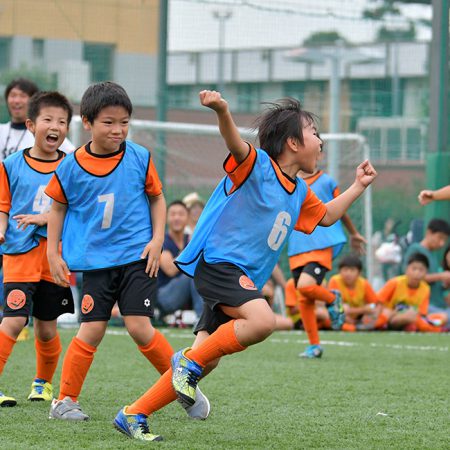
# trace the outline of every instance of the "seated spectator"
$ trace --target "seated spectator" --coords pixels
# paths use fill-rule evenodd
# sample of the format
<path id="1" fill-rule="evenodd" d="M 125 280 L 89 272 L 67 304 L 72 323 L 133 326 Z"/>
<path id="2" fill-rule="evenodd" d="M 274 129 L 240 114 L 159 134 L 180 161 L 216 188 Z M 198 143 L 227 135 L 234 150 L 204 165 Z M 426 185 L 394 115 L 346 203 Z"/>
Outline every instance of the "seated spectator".
<path id="1" fill-rule="evenodd" d="M 432 219 L 427 226 L 424 238 L 419 242 L 410 244 L 405 253 L 404 261 L 408 261 L 411 255 L 415 253 L 421 253 L 427 258 L 429 265 L 429 269 L 425 276 L 425 281 L 429 284 L 431 288 L 430 305 L 429 310 L 433 313 L 445 313 L 448 317 L 450 314 L 450 304 L 446 302 L 445 293 L 446 286 L 450 285 L 450 270 L 442 270 L 437 252 L 446 245 L 450 234 L 450 226 L 447 221 L 440 219 Z M 405 272 L 406 267 L 402 268 Z"/>
<path id="2" fill-rule="evenodd" d="M 375 328 L 377 317 L 382 308 L 378 303 L 378 298 L 369 282 L 361 276 L 362 266 L 361 259 L 355 255 L 347 255 L 341 258 L 338 266 L 339 270 L 339 274 L 332 276 L 328 285 L 329 289 L 337 290 L 341 293 L 344 305 L 345 317 L 346 324 L 354 325 L 358 329 L 366 330 Z"/>
<path id="3" fill-rule="evenodd" d="M 406 268 L 405 274 L 391 279 L 386 284 L 378 293 L 379 300 L 383 305 L 383 309 L 382 314 L 387 320 L 389 328 L 397 330 L 432 332 L 438 332 L 443 331 L 442 325 L 447 321 L 448 317 L 444 314 L 434 314 L 428 315 L 428 310 L 430 295 L 430 287 L 425 279 L 429 265 L 428 260 L 422 253 L 415 253 L 409 256 Z"/>
<path id="4" fill-rule="evenodd" d="M 180 272 L 173 261 L 186 246 L 189 240 L 189 235 L 184 232 L 188 218 L 188 211 L 186 205 L 180 201 L 174 201 L 168 206 L 167 213 L 167 224 L 168 230 L 165 236 L 161 257 L 158 278 L 157 306 L 162 316 L 167 315 L 191 305 L 198 318 L 203 310 L 203 302 L 194 285 L 193 279 Z"/>
<path id="5" fill-rule="evenodd" d="M 183 197 L 183 202 L 186 206 L 188 210 L 188 221 L 185 229 L 185 233 L 191 236 L 193 232 L 201 214 L 204 208 L 205 204 L 197 192 L 193 192 Z"/>

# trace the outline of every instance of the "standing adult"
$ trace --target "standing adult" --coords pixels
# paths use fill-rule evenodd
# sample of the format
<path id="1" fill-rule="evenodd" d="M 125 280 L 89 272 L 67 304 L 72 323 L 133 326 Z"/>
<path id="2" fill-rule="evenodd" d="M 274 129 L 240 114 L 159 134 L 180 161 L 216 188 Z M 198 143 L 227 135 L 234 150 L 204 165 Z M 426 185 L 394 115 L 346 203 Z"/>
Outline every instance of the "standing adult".
<path id="1" fill-rule="evenodd" d="M 33 147 L 34 143 L 34 138 L 31 132 L 27 130 L 25 123 L 27 117 L 29 100 L 39 90 L 37 86 L 33 81 L 23 78 L 18 78 L 13 80 L 7 85 L 4 95 L 10 117 L 10 121 L 4 124 L 0 124 L 0 162 L 4 160 L 9 155 L 25 148 Z M 66 139 L 61 145 L 60 149 L 67 153 L 73 151 L 74 147 L 72 143 Z"/>

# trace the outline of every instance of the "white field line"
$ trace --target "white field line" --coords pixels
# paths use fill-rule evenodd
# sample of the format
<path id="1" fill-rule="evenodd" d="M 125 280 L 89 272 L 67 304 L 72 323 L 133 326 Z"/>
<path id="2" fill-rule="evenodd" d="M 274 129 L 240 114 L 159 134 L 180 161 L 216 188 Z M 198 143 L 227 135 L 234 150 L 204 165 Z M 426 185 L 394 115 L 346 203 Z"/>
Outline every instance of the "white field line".
<path id="1" fill-rule="evenodd" d="M 323 340 L 320 342 L 324 345 L 347 347 L 357 347 L 390 348 L 396 350 L 432 351 L 445 352 L 449 352 L 449 347 L 443 346 L 439 346 L 399 344 L 385 344 L 373 342 L 369 343 L 362 343 L 345 341 L 327 340 Z M 272 337 L 268 339 L 268 342 L 278 344 L 309 344 L 308 339 L 296 339 L 294 335 L 289 338 L 284 338 Z M 188 339 L 193 341 L 194 337 L 190 332 L 182 333 L 170 330 L 160 329 L 168 338 Z M 112 335 L 123 336 L 128 335 L 127 330 L 114 330 L 108 329 L 105 334 Z"/>

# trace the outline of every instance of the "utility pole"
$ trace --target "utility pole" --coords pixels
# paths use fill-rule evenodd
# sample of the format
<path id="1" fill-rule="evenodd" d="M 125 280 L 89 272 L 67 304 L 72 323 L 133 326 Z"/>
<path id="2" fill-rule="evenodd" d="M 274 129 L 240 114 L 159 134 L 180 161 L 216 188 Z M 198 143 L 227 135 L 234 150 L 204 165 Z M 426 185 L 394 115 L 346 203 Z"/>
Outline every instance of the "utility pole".
<path id="1" fill-rule="evenodd" d="M 232 10 L 214 10 L 213 13 L 213 17 L 218 20 L 219 26 L 219 38 L 217 72 L 218 70 L 217 79 L 218 90 L 224 97 L 225 85 L 224 81 L 225 59 L 225 48 L 226 26 L 226 21 L 232 17 Z"/>

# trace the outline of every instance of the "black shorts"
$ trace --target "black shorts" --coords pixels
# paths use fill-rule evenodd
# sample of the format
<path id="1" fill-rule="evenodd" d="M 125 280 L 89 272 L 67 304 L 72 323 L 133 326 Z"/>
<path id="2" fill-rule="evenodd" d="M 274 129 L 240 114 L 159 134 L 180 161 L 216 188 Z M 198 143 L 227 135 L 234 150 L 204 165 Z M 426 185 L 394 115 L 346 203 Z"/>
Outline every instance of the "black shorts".
<path id="1" fill-rule="evenodd" d="M 4 309 L 3 313 L 4 317 L 27 317 L 27 321 L 30 314 L 39 320 L 48 321 L 55 320 L 61 315 L 67 313 L 74 313 L 74 305 L 72 293 L 70 288 L 65 288 L 44 280 L 37 282 L 12 282 L 4 283 Z"/>
<path id="2" fill-rule="evenodd" d="M 292 270 L 292 275 L 294 279 L 295 285 L 297 287 L 298 280 L 302 272 L 306 273 L 312 276 L 316 281 L 318 285 L 321 285 L 324 279 L 328 269 L 321 265 L 315 262 L 311 262 L 304 266 L 299 267 Z"/>
<path id="3" fill-rule="evenodd" d="M 153 307 L 156 297 L 157 282 L 155 277 L 150 278 L 145 271 L 147 260 L 143 260 L 120 267 L 83 273 L 81 315 L 80 322 L 101 321 L 106 321 L 110 319 L 113 306 L 117 302 L 122 316 L 131 315 L 153 317 Z"/>
<path id="4" fill-rule="evenodd" d="M 193 333 L 204 330 L 211 334 L 222 324 L 233 319 L 222 312 L 218 305 L 224 305 L 233 307 L 237 307 L 252 300 L 264 298 L 261 292 L 241 269 L 235 265 L 230 263 L 224 263 L 210 264 L 204 261 L 203 256 L 199 261 L 195 271 L 194 280 L 195 286 L 205 303 L 203 312 Z"/>

